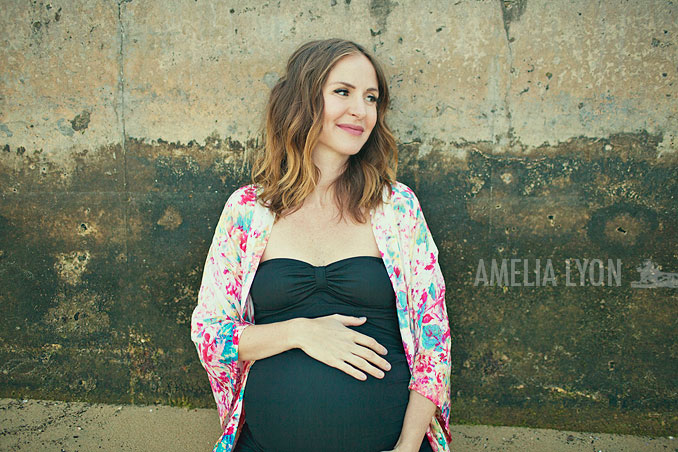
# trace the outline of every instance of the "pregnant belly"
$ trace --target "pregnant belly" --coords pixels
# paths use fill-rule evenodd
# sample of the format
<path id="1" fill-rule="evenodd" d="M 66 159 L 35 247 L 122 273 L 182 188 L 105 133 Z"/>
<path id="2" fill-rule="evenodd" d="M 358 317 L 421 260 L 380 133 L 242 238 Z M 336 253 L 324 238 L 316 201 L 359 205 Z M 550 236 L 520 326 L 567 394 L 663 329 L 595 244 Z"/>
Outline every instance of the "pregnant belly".
<path id="1" fill-rule="evenodd" d="M 400 433 L 409 397 L 408 385 L 410 374 L 404 354 L 390 353 L 385 357 L 392 367 L 381 380 L 367 374 L 367 380 L 362 381 L 312 358 L 299 349 L 294 349 L 255 362 L 250 369 L 245 389 L 244 402 L 245 419 L 255 440 L 266 450 L 284 452 L 347 451 L 364 452 L 388 450 L 394 446 Z"/>

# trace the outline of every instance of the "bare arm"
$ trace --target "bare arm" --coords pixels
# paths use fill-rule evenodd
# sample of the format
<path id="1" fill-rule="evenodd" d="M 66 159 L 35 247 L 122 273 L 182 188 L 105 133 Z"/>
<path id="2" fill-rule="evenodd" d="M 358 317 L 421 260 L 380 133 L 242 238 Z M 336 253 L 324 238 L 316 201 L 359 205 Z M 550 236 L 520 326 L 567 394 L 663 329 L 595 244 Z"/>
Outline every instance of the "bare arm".
<path id="1" fill-rule="evenodd" d="M 406 452 L 410 451 L 414 452 L 418 451 L 430 423 L 436 411 L 436 405 L 428 399 L 414 390 L 410 390 L 409 402 L 406 411 L 402 431 L 394 450 Z"/>
<path id="2" fill-rule="evenodd" d="M 387 350 L 373 338 L 350 329 L 347 325 L 360 325 L 367 319 L 335 314 L 317 318 L 297 318 L 286 321 L 260 325 L 248 325 L 241 334 L 238 349 L 238 360 L 243 361 L 261 359 L 281 353 L 294 348 L 300 348 L 309 356 L 329 366 L 334 367 L 360 380 L 366 380 L 365 372 L 377 378 L 383 378 L 384 374 L 382 370 L 389 371 L 392 366 L 378 354 L 386 354 Z"/>
<path id="3" fill-rule="evenodd" d="M 286 351 L 299 346 L 295 343 L 295 333 L 298 329 L 300 319 L 293 319 L 285 321 L 258 325 L 251 325 L 245 328 L 241 334 L 238 349 L 238 361 L 247 361 L 263 359 Z"/>

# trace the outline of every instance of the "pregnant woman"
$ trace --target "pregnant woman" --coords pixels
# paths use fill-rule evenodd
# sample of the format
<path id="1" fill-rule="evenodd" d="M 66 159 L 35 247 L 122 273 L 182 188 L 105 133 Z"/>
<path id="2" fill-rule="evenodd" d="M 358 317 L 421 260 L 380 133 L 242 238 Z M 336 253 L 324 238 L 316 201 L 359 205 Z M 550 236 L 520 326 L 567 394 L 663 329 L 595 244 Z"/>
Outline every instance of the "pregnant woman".
<path id="1" fill-rule="evenodd" d="M 389 100 L 387 81 L 378 63 L 362 46 L 350 41 L 331 39 L 303 44 L 289 59 L 285 74 L 271 90 L 267 107 L 264 149 L 252 168 L 253 183 L 237 189 L 224 205 L 207 258 L 196 309 L 193 314 L 191 335 L 210 380 L 224 432 L 213 451 L 258 452 L 316 452 L 449 451 L 450 369 L 450 331 L 444 298 L 445 286 L 438 262 L 438 252 L 413 190 L 396 180 L 397 156 L 395 141 L 385 121 Z"/>

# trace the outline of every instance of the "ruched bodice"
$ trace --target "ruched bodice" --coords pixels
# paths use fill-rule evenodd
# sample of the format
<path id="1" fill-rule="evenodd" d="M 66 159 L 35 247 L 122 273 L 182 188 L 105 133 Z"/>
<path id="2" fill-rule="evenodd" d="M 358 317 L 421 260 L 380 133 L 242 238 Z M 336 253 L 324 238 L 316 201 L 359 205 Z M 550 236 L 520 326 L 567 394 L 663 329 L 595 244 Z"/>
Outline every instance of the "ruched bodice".
<path id="1" fill-rule="evenodd" d="M 260 264 L 251 287 L 255 324 L 273 323 L 300 317 L 313 318 L 334 314 L 367 317 L 366 323 L 350 328 L 374 338 L 389 351 L 384 357 L 392 366 L 383 379 L 367 376 L 367 380 L 362 381 L 312 358 L 299 349 L 293 349 L 255 362 L 251 367 L 245 389 L 244 402 L 245 421 L 259 450 L 282 452 L 340 451 L 375 452 L 392 449 L 398 439 L 409 397 L 408 386 L 410 375 L 399 331 L 394 291 L 381 258 L 370 256 L 356 256 L 331 263 L 326 266 L 315 266 L 299 260 L 287 258 L 270 259 Z M 423 450 L 432 450 L 424 437 Z"/>
<path id="2" fill-rule="evenodd" d="M 326 266 L 314 266 L 303 261 L 286 258 L 278 258 L 265 261 L 260 264 L 251 289 L 254 305 L 255 323 L 262 324 L 282 321 L 299 317 L 312 318 L 336 313 L 346 315 L 367 317 L 367 323 L 354 328 L 358 331 L 369 329 L 371 333 L 375 333 L 397 349 L 402 349 L 402 343 L 399 332 L 394 292 L 381 258 L 372 256 L 357 256 L 333 262 Z"/>

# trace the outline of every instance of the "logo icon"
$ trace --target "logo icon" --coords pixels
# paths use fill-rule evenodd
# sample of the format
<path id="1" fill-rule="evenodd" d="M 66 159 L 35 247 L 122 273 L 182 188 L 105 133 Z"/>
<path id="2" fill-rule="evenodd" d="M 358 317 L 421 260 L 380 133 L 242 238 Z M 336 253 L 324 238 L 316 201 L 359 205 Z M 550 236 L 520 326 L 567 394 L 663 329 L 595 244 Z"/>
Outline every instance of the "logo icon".
<path id="1" fill-rule="evenodd" d="M 662 272 L 659 267 L 647 258 L 642 265 L 635 268 L 640 274 L 640 281 L 631 281 L 631 287 L 636 288 L 657 288 L 661 287 L 678 288 L 678 273 Z"/>

